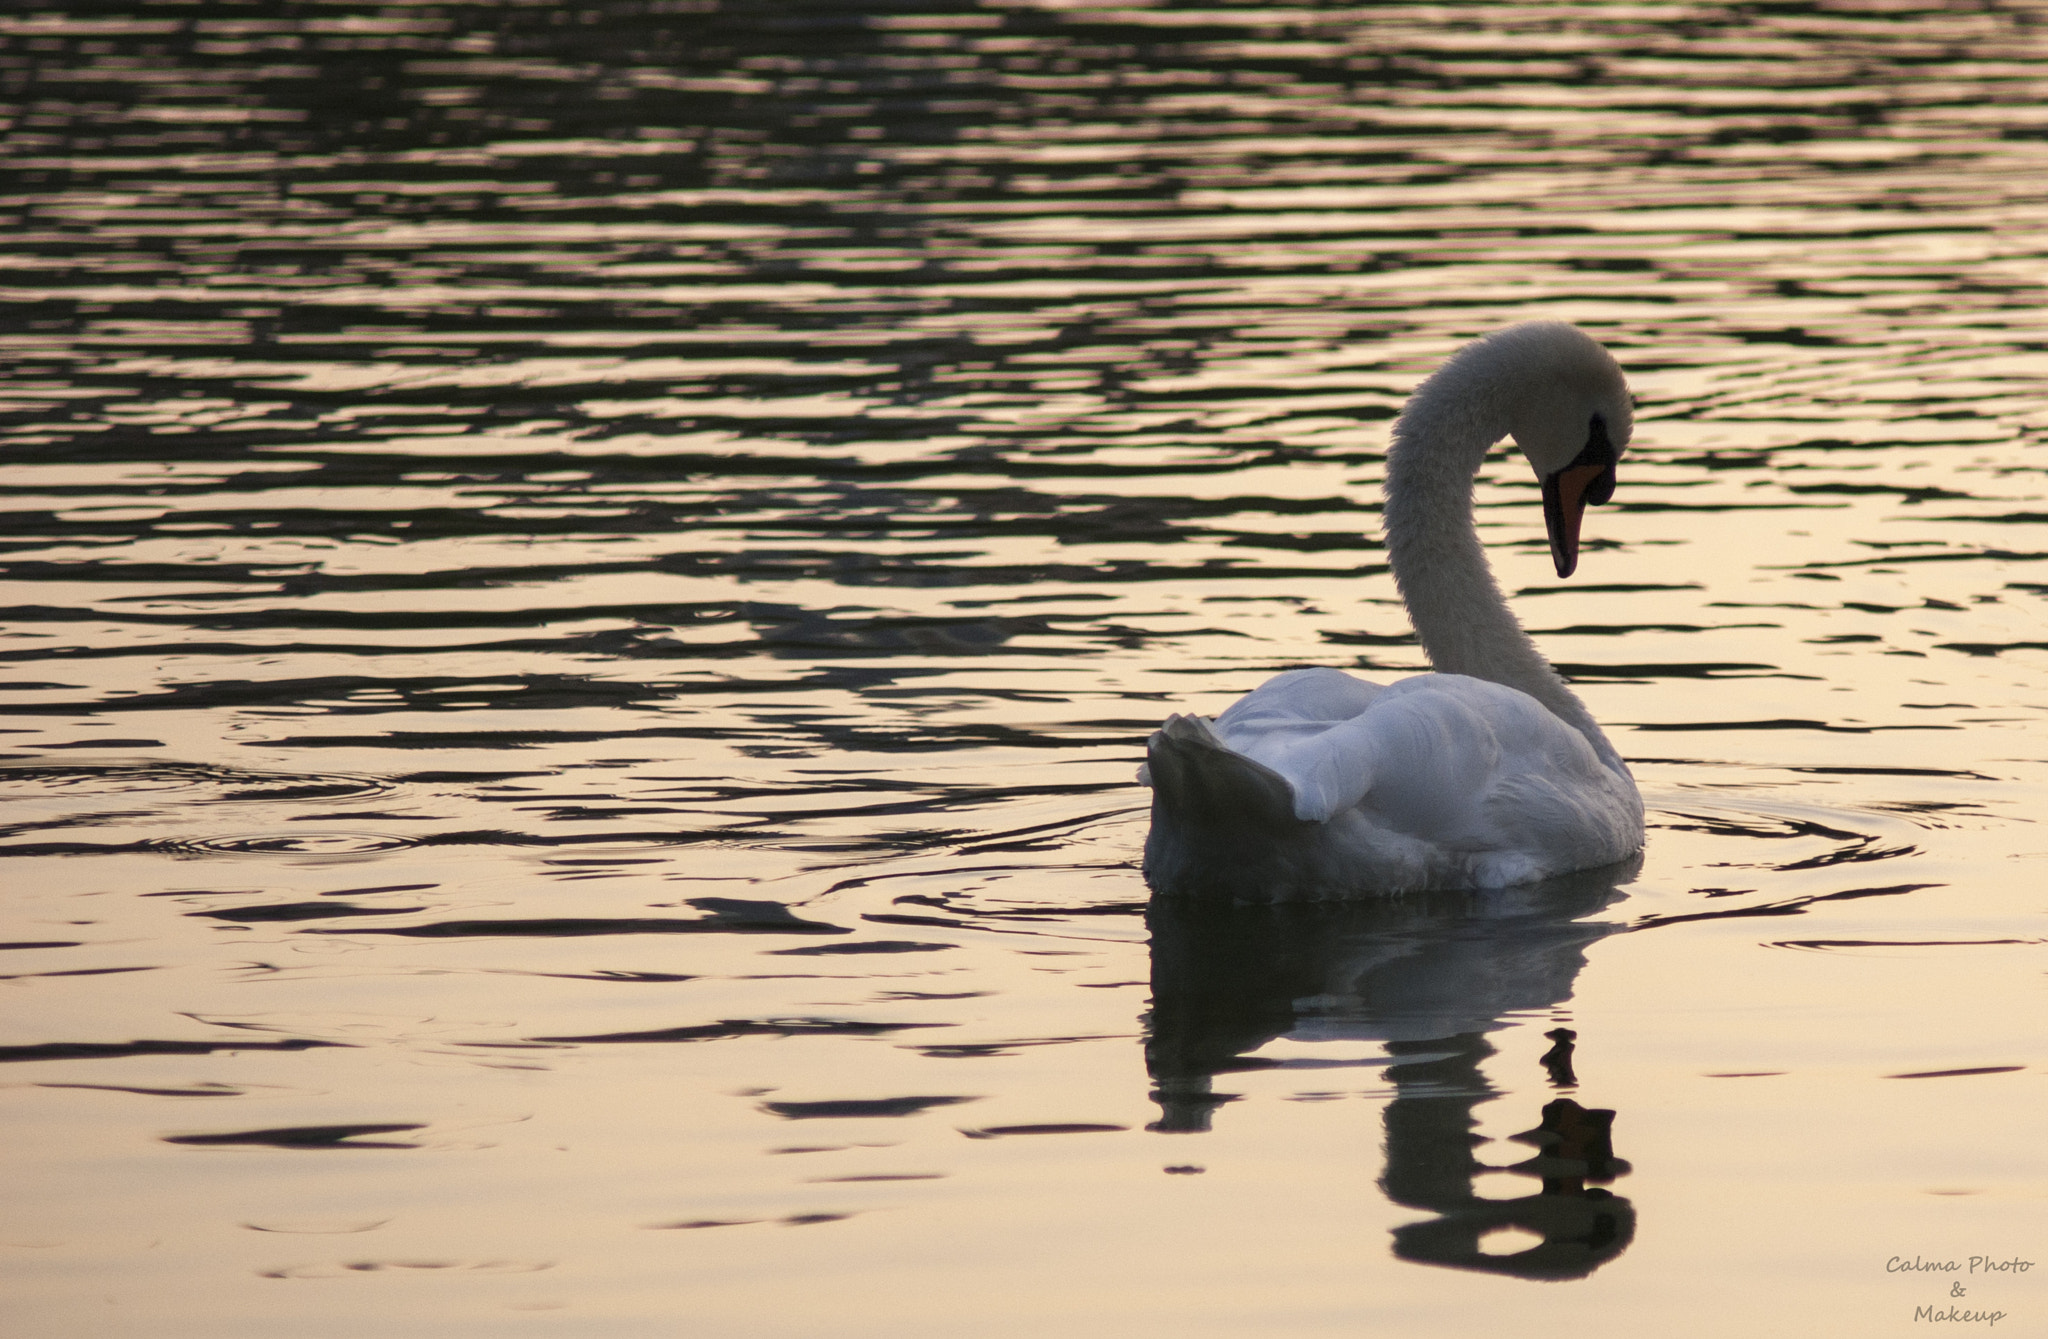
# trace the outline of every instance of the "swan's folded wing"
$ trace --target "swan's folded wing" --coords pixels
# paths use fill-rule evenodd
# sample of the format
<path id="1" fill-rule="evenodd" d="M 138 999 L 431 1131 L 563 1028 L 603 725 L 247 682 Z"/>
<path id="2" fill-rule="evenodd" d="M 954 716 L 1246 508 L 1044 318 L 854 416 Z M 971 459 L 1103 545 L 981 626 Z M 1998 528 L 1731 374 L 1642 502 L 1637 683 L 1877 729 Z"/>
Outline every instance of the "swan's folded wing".
<path id="1" fill-rule="evenodd" d="M 1359 715 L 1315 727 L 1232 732 L 1226 742 L 1284 777 L 1292 790 L 1295 818 L 1320 823 L 1364 803 L 1397 830 L 1435 837 L 1463 836 L 1478 818 L 1478 806 L 1504 773 L 1535 763 L 1560 743 L 1574 744 L 1571 730 L 1529 697 L 1505 686 L 1459 676 L 1426 674 L 1392 684 Z"/>
<path id="2" fill-rule="evenodd" d="M 1227 741 L 1241 729 L 1258 729 L 1291 724 L 1321 727 L 1357 716 L 1368 709 L 1385 689 L 1383 685 L 1359 679 L 1335 668 L 1317 667 L 1278 672 L 1215 719 L 1216 732 Z"/>
<path id="3" fill-rule="evenodd" d="M 1374 713 L 1367 712 L 1310 732 L 1298 730 L 1272 732 L 1258 739 L 1232 743 L 1285 780 L 1290 790 L 1292 815 L 1300 821 L 1323 822 L 1359 804 L 1372 789 L 1385 751 L 1376 736 L 1383 733 Z"/>

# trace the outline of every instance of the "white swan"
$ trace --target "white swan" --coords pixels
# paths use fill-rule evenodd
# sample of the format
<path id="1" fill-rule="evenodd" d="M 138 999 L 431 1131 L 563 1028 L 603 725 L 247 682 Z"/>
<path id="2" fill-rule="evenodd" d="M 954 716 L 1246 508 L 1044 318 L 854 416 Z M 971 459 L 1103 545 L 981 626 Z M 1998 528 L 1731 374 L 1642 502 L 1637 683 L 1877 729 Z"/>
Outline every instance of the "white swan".
<path id="1" fill-rule="evenodd" d="M 1534 322 L 1510 327 L 1462 348 L 1416 390 L 1394 426 L 1385 482 L 1384 532 L 1395 579 L 1434 672 L 1377 686 L 1334 669 L 1294 670 L 1275 676 L 1213 720 L 1175 714 L 1151 737 L 1140 779 L 1154 788 L 1144 876 L 1157 894 L 1283 899 L 1513 885 L 1622 860 L 1642 846 L 1644 809 L 1634 781 L 1615 748 L 1516 621 L 1490 571 L 1472 517 L 1472 479 L 1493 444 L 1511 434 L 1539 477 L 1555 569 L 1565 578 L 1575 569 L 1582 508 L 1607 501 L 1632 428 L 1632 400 L 1619 366 L 1600 344 L 1568 323 Z"/>

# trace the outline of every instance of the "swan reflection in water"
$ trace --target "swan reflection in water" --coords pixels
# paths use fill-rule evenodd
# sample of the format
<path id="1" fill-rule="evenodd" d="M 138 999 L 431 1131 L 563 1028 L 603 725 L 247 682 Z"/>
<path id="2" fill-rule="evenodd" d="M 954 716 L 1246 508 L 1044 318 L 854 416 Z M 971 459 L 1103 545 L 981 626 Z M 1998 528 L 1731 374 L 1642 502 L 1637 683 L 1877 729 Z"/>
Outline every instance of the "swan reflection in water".
<path id="1" fill-rule="evenodd" d="M 1253 904 L 1155 898 L 1150 907 L 1152 999 L 1144 1054 L 1162 1115 L 1152 1130 L 1202 1133 L 1232 1096 L 1213 1089 L 1216 1075 L 1281 1066 L 1319 1067 L 1333 1062 L 1270 1059 L 1253 1054 L 1274 1039 L 1379 1041 L 1386 1053 L 1384 1074 L 1396 1093 L 1385 1109 L 1383 1190 L 1393 1202 L 1434 1216 L 1394 1230 L 1394 1254 L 1423 1263 L 1540 1279 L 1582 1278 L 1627 1247 L 1635 1231 L 1634 1207 L 1602 1186 L 1630 1169 L 1611 1152 L 1612 1111 L 1590 1110 L 1561 1095 L 1531 1113 L 1536 1127 L 1514 1138 L 1534 1146 L 1534 1155 L 1504 1168 L 1540 1181 L 1537 1192 L 1512 1199 L 1482 1198 L 1474 1178 L 1504 1167 L 1475 1157 L 1473 1108 L 1500 1095 L 1480 1069 L 1494 1049 L 1485 1038 L 1508 1015 L 1550 1010 L 1569 1000 L 1587 945 L 1619 927 L 1582 920 L 1606 905 L 1635 873 L 1640 859 L 1518 888 L 1408 896 L 1395 901 Z M 1574 1087 L 1571 1032 L 1559 1027 L 1543 1064 L 1554 1087 Z M 1482 1241 L 1506 1228 L 1541 1239 L 1520 1250 L 1482 1250 Z"/>

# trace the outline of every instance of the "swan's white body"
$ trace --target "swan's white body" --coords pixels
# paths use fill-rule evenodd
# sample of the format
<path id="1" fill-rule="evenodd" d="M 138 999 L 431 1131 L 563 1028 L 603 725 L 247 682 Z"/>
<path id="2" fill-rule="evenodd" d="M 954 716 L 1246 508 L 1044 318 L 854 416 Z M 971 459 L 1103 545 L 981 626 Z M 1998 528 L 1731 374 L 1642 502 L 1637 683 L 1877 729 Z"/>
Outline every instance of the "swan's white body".
<path id="1" fill-rule="evenodd" d="M 1466 346 L 1418 389 L 1396 424 L 1388 464 L 1384 523 L 1391 564 L 1417 634 L 1437 671 L 1380 686 L 1329 668 L 1280 673 L 1213 720 L 1175 715 L 1151 738 L 1144 778 L 1155 790 L 1145 858 L 1146 879 L 1160 894 L 1217 895 L 1249 899 L 1325 898 L 1416 890 L 1507 886 L 1622 860 L 1641 848 L 1643 805 L 1628 769 L 1586 709 L 1527 638 L 1492 577 L 1472 520 L 1471 481 L 1492 444 L 1511 433 L 1544 482 L 1554 552 L 1561 576 L 1576 562 L 1579 508 L 1604 499 L 1632 425 L 1632 404 L 1619 368 L 1597 343 L 1570 325 L 1530 322 Z"/>

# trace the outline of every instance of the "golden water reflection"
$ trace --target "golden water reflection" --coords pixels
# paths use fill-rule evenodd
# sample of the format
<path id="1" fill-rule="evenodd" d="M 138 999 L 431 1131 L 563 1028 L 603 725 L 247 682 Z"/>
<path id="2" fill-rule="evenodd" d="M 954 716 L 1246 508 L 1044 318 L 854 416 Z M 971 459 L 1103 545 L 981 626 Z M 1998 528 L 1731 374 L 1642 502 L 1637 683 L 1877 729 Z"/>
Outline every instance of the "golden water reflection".
<path id="1" fill-rule="evenodd" d="M 2048 806 L 2048 380 L 2041 369 L 2048 296 L 2048 28 L 2034 4 L 1068 4 L 1020 0 L 262 6 L 133 0 L 0 15 L 0 302 L 0 974 L 6 1324 L 36 1334 L 497 1336 L 510 1319 L 599 1334 L 885 1335 L 1519 1333 L 1911 1333 L 1919 1283 L 1882 1271 L 1890 1255 L 2027 1251 L 2043 1197 L 2040 816 Z M 1651 809 L 1643 867 L 1625 881 L 1477 903 L 1253 911 L 1144 906 L 1142 742 L 1170 710 L 1212 712 L 1280 668 L 1325 663 L 1384 678 L 1423 668 L 1379 549 L 1377 499 L 1388 422 L 1424 371 L 1474 334 L 1532 317 L 1576 321 L 1614 348 L 1640 398 L 1638 432 L 1573 583 L 1554 580 L 1525 469 L 1498 458 L 1478 478 L 1480 532 L 1519 613 L 1630 759 Z M 1981 1285 L 2021 1333 L 2048 1314 L 2035 1274 Z"/>

